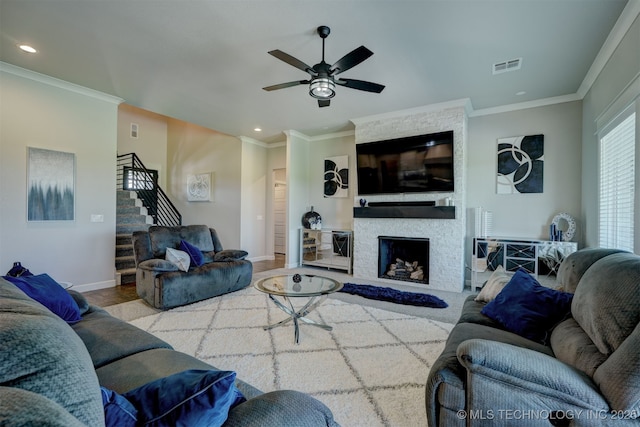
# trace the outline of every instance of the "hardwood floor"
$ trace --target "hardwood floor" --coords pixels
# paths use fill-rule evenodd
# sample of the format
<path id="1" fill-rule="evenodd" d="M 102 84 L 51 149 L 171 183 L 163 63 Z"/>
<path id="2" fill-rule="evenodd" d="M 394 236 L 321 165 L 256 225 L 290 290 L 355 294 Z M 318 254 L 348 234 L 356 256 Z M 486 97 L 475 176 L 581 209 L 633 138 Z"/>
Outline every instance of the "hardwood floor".
<path id="1" fill-rule="evenodd" d="M 83 294 L 89 302 L 91 304 L 104 307 L 138 299 L 135 284 L 128 284 L 119 286 L 87 292 Z M 284 267 L 285 255 L 276 254 L 274 260 L 254 262 L 253 269 L 254 273 Z"/>

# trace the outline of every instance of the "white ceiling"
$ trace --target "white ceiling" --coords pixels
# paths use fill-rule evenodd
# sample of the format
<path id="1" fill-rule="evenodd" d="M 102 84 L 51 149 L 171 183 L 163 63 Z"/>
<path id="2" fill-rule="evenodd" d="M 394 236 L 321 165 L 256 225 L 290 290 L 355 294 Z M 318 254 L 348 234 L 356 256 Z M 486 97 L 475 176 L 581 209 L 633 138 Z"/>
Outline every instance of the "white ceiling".
<path id="1" fill-rule="evenodd" d="M 353 129 L 349 120 L 469 97 L 474 109 L 483 109 L 576 93 L 600 49 L 628 0 L 313 0 L 0 0 L 0 61 L 120 97 L 128 104 L 237 136 L 246 136 L 267 142 L 282 140 L 281 131 L 292 129 L 310 135 Z M 386 84 L 381 95 L 340 87 L 329 108 L 319 108 L 304 85 L 266 93 L 261 87 L 308 78 L 307 74 L 267 54 L 277 48 L 311 65 L 320 61 L 322 43 L 315 30 L 321 24 L 332 29 L 326 41 L 326 61 L 331 64 L 362 44 L 374 52 L 373 56 L 340 76 Z M 492 63 L 523 57 L 521 70 L 492 76 Z M 18 43 L 29 43 L 40 51 L 29 55 L 16 49 Z M 252 130 L 261 126 L 261 134 Z"/>

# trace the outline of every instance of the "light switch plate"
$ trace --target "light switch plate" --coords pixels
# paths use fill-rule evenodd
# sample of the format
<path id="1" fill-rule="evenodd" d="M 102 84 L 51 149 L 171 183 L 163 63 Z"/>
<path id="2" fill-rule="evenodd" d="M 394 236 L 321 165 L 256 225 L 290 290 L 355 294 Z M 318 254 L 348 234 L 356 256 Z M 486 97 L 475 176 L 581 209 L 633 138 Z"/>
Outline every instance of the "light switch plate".
<path id="1" fill-rule="evenodd" d="M 104 215 L 100 214 L 91 214 L 91 222 L 104 222 Z"/>

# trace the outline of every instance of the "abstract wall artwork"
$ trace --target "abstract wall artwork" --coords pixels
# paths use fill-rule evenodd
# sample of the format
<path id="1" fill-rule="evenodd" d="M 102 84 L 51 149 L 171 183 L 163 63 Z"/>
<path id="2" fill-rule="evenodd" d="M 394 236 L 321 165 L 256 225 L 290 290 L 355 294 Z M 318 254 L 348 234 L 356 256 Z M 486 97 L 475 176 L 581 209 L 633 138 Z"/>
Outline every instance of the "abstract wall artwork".
<path id="1" fill-rule="evenodd" d="M 324 197 L 339 197 L 343 198 L 348 197 L 348 182 L 349 178 L 348 161 L 348 156 L 344 155 L 345 156 L 339 156 L 326 158 L 324 162 Z"/>
<path id="2" fill-rule="evenodd" d="M 28 147 L 27 211 L 28 221 L 73 221 L 75 217 L 75 154 L 50 150 Z"/>
<path id="3" fill-rule="evenodd" d="M 543 193 L 544 145 L 544 134 L 498 139 L 497 168 L 497 187 L 496 192 L 500 194 Z"/>
<path id="4" fill-rule="evenodd" d="M 202 174 L 188 175 L 187 180 L 187 200 L 196 202 L 211 201 L 211 196 L 212 178 L 210 173 L 204 173 Z"/>

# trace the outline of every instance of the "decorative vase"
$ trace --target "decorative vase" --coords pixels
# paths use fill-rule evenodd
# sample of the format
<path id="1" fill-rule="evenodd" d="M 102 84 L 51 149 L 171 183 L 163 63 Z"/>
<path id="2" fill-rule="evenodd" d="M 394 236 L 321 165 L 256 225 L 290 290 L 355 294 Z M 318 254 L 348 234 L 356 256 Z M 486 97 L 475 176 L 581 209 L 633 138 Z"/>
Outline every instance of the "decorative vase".
<path id="1" fill-rule="evenodd" d="M 313 206 L 312 205 L 310 211 L 305 213 L 302 218 L 302 224 L 304 228 L 309 229 L 317 230 L 321 229 L 321 225 L 322 220 L 320 214 L 319 214 L 313 210 Z"/>

